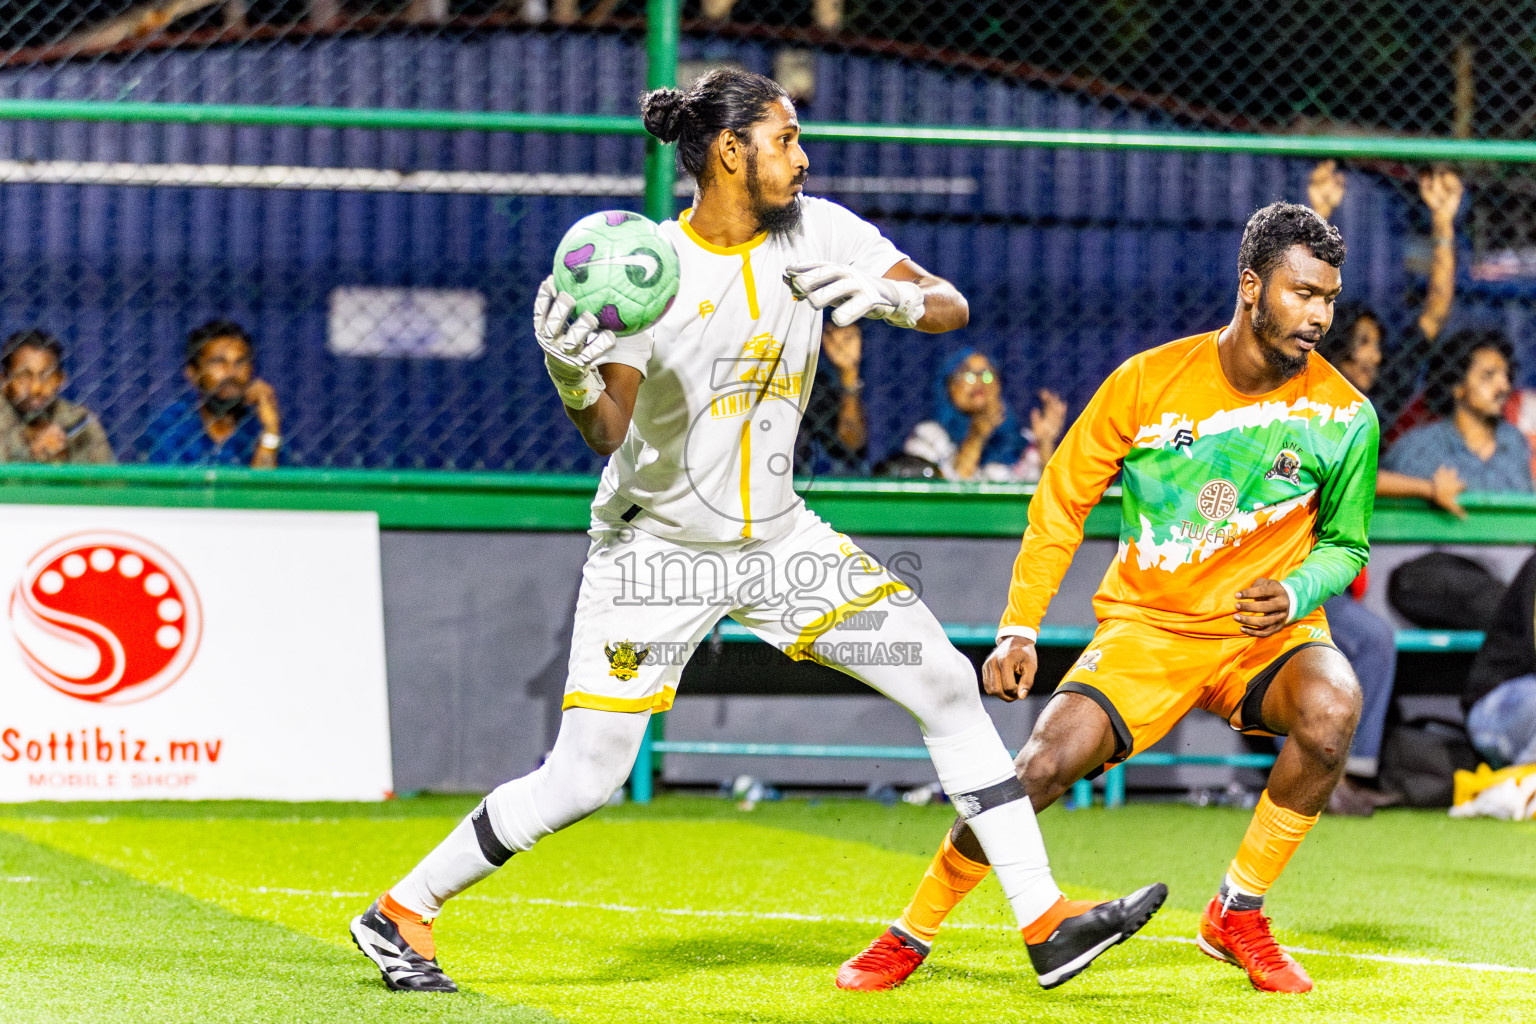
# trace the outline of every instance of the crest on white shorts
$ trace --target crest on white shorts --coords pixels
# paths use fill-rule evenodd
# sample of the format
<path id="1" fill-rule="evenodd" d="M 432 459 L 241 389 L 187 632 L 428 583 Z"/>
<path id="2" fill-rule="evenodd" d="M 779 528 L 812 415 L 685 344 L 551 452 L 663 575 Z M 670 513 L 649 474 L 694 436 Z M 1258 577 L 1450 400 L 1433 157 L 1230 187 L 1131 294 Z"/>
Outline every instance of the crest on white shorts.
<path id="1" fill-rule="evenodd" d="M 650 652 L 649 646 L 639 645 L 632 641 L 624 640 L 615 645 L 605 644 L 604 651 L 610 665 L 610 675 L 623 680 L 629 680 L 637 675 L 639 666 L 644 662 Z"/>

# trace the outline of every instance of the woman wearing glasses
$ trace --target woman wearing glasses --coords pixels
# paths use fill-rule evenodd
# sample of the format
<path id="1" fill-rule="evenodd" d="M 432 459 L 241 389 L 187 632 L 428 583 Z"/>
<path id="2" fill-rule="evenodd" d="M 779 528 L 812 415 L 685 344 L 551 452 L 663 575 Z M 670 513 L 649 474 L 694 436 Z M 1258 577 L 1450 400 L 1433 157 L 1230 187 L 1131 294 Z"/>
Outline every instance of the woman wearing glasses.
<path id="1" fill-rule="evenodd" d="M 1001 383 L 996 368 L 985 355 L 966 348 L 948 357 L 933 382 L 933 417 L 917 424 L 904 444 L 904 453 L 936 464 L 946 479 L 1000 482 L 1037 481 L 1065 428 L 1066 404 L 1056 393 L 1043 389 L 1038 392 L 1039 406 L 1031 409 L 1027 429 L 1003 399 Z"/>

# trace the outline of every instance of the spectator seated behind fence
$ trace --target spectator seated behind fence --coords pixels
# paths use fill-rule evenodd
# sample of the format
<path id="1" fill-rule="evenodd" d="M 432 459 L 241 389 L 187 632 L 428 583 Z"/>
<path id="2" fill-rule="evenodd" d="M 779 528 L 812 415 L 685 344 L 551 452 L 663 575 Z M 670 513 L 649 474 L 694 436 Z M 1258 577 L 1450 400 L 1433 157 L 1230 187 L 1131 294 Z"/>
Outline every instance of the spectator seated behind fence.
<path id="1" fill-rule="evenodd" d="M 254 374 L 254 344 L 245 330 L 230 320 L 214 320 L 190 332 L 185 351 L 185 373 L 196 394 L 179 400 L 161 412 L 149 426 L 150 462 L 184 464 L 248 465 L 253 468 L 276 467 L 282 442 L 280 412 L 273 388 Z"/>
<path id="2" fill-rule="evenodd" d="M 11 335 L 0 348 L 0 366 L 4 372 L 4 403 L 0 403 L 0 461 L 69 464 L 108 464 L 116 462 L 107 435 L 97 419 L 85 407 L 62 398 L 59 393 L 67 378 L 62 366 L 64 354 L 62 343 L 54 336 L 38 329 L 27 329 Z"/>
<path id="3" fill-rule="evenodd" d="M 1494 769 L 1512 765 L 1536 763 L 1536 554 L 1526 560 L 1505 593 L 1469 674 L 1462 702 L 1467 712 L 1467 727 L 1473 745 Z"/>
<path id="4" fill-rule="evenodd" d="M 867 431 L 861 396 L 863 383 L 860 377 L 862 334 L 858 324 L 838 328 L 829 322 L 824 329 L 813 388 L 801 422 L 796 451 L 796 471 L 802 474 L 867 475 Z"/>
<path id="5" fill-rule="evenodd" d="M 948 357 L 933 383 L 934 416 L 916 425 L 904 444 L 904 453 L 937 464 L 946 480 L 1038 481 L 1065 428 L 1066 403 L 1048 389 L 1039 391 L 1040 407 L 1030 411 L 1030 427 L 1025 429 L 1002 397 L 1002 387 L 998 372 L 986 356 L 967 348 Z"/>
<path id="6" fill-rule="evenodd" d="M 1522 433 L 1504 419 L 1504 408 L 1510 394 L 1514 372 L 1512 346 L 1500 332 L 1491 330 L 1463 330 L 1452 337 L 1430 357 L 1427 406 L 1442 419 L 1412 429 L 1391 445 L 1381 466 L 1388 471 L 1427 480 L 1443 467 L 1454 470 L 1468 490 L 1490 492 L 1532 492 L 1531 447 Z"/>

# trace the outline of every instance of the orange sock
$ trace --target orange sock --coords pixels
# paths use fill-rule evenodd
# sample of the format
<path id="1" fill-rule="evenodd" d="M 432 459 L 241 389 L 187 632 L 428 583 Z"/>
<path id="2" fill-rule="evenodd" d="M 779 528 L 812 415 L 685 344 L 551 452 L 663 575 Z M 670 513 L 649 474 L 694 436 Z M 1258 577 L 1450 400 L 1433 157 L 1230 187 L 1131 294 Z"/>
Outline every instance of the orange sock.
<path id="1" fill-rule="evenodd" d="M 431 920 L 423 918 L 394 900 L 387 891 L 380 899 L 380 912 L 398 928 L 402 936 L 412 949 L 425 958 L 430 959 L 435 958 L 435 943 L 431 929 Z"/>
<path id="2" fill-rule="evenodd" d="M 1319 815 L 1305 816 L 1272 803 L 1267 788 L 1262 794 L 1239 850 L 1228 870 L 1229 877 L 1242 891 L 1255 896 L 1263 896 L 1276 881 L 1309 830 L 1319 820 Z"/>
<path id="3" fill-rule="evenodd" d="M 1043 915 L 1020 930 L 1026 943 L 1032 945 L 1038 944 L 1047 940 L 1064 920 L 1081 914 L 1101 904 L 1101 901 L 1068 900 L 1064 896 L 1059 898 Z"/>
<path id="4" fill-rule="evenodd" d="M 934 941 L 943 921 L 956 905 L 990 873 L 990 865 L 971 860 L 956 849 L 947 833 L 942 845 L 926 872 L 913 898 L 898 921 L 898 926 L 912 936 L 930 944 Z"/>

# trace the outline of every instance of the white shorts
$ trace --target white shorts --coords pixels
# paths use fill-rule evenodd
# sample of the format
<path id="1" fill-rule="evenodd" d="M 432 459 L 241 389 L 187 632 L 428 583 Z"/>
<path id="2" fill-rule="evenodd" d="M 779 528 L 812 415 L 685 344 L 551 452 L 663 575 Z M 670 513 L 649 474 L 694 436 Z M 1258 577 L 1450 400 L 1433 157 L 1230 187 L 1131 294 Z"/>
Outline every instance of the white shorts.
<path id="1" fill-rule="evenodd" d="M 620 712 L 664 711 L 672 705 L 680 675 L 691 654 L 721 618 L 728 616 L 794 659 L 818 660 L 890 693 L 891 670 L 922 663 L 925 646 L 940 644 L 954 656 L 942 628 L 911 587 L 803 506 L 787 530 L 775 538 L 719 544 L 678 544 L 625 525 L 595 524 L 578 598 L 563 708 L 579 707 Z"/>

